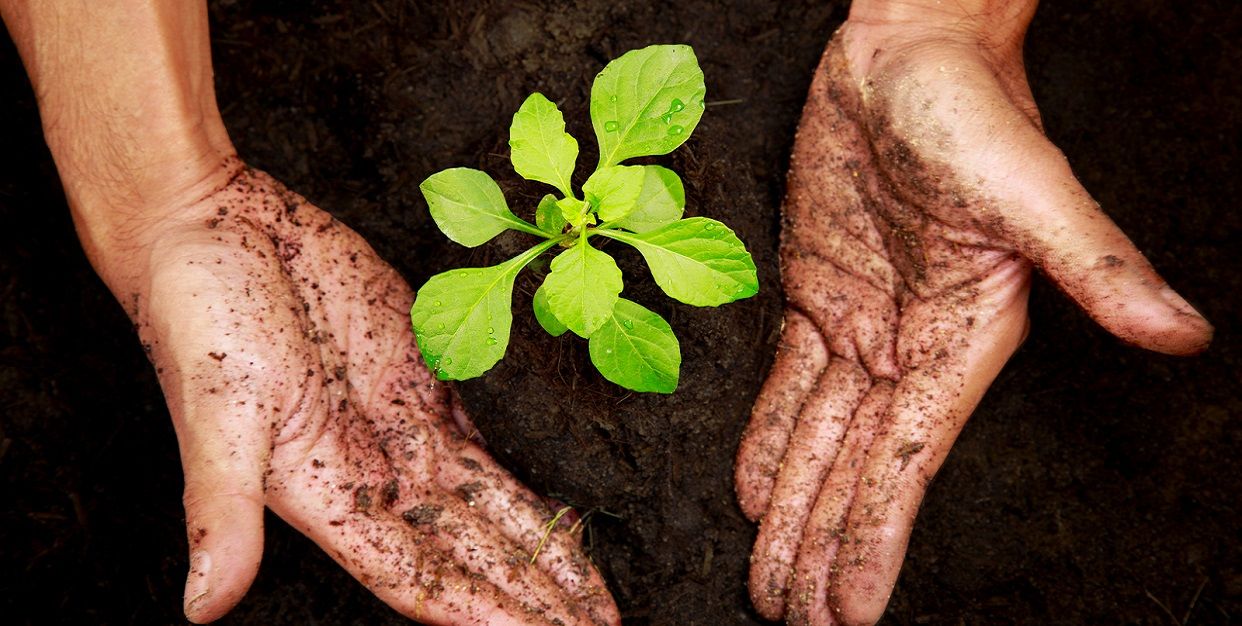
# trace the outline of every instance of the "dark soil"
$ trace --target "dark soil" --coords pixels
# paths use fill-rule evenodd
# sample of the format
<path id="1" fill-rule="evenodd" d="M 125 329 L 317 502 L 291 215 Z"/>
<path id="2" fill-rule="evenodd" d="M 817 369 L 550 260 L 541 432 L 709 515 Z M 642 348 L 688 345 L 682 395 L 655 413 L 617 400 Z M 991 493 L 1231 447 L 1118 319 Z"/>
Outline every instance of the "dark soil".
<path id="1" fill-rule="evenodd" d="M 639 3 L 602 0 L 557 2 L 260 2 L 220 0 L 211 5 L 220 100 L 242 157 L 278 177 L 358 230 L 416 285 L 447 267 L 494 262 L 524 243 L 516 235 L 473 252 L 452 246 L 431 225 L 416 185 L 445 166 L 473 165 L 496 175 L 515 208 L 532 208 L 543 190 L 519 181 L 506 160 L 509 117 L 529 92 L 539 90 L 560 103 L 589 163 L 594 163 L 587 114 L 589 81 L 609 58 L 653 42 L 693 44 L 707 76 L 709 110 L 688 146 L 661 160 L 684 175 L 691 213 L 719 218 L 734 227 L 755 253 L 764 289 L 753 299 L 714 310 L 680 306 L 660 297 L 632 256 L 621 253 L 629 295 L 669 318 L 682 342 L 682 387 L 674 396 L 629 396 L 591 372 L 582 340 L 547 337 L 526 313 L 518 314 L 510 354 L 491 374 L 460 389 L 495 454 L 529 484 L 589 512 L 591 547 L 630 624 L 754 624 L 744 590 L 745 570 L 754 530 L 733 503 L 730 462 L 774 348 L 781 304 L 774 246 L 787 157 L 812 67 L 846 7 L 821 0 Z M 1118 344 L 1042 281 L 1032 296 L 1033 333 L 977 410 L 929 494 L 886 621 L 895 624 L 1058 623 L 1229 624 L 1242 618 L 1239 348 L 1240 145 L 1242 8 L 1235 1 L 1055 2 L 1041 6 L 1028 43 L 1028 64 L 1047 127 L 1089 189 L 1167 277 L 1218 326 L 1217 342 L 1203 357 L 1176 360 Z M 76 242 L 52 164 L 40 137 L 33 96 L 8 41 L 0 49 L 0 530 L 0 622 L 138 624 L 179 622 L 186 557 L 176 446 L 159 389 L 121 309 L 93 275 Z M 401 621 L 296 532 L 269 516 L 268 549 L 258 582 L 227 623 L 282 624 L 397 623 Z M 515 305 L 525 312 L 539 269 L 521 278 Z"/>

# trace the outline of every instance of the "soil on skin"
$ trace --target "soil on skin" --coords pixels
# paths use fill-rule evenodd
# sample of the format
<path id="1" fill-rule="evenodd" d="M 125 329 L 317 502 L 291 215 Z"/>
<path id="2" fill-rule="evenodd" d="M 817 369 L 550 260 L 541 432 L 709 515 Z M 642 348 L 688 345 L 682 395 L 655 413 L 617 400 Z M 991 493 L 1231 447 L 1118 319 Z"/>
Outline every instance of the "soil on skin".
<path id="1" fill-rule="evenodd" d="M 453 246 L 434 229 L 416 186 L 425 176 L 449 166 L 476 166 L 497 176 L 515 210 L 530 212 L 545 189 L 520 181 L 506 160 L 509 116 L 536 89 L 560 104 L 581 147 L 579 179 L 595 159 L 587 105 L 591 79 L 609 58 L 653 42 L 693 44 L 708 79 L 708 110 L 687 146 L 656 161 L 679 171 L 686 183 L 690 214 L 718 218 L 737 230 L 755 255 L 763 287 L 758 297 L 714 310 L 681 306 L 661 297 L 634 255 L 618 248 L 629 296 L 667 317 L 682 341 L 682 388 L 673 396 L 631 395 L 600 380 L 589 365 L 583 340 L 547 337 L 526 311 L 542 267 L 519 279 L 513 340 L 507 358 L 487 377 L 459 386 L 493 453 L 534 488 L 592 513 L 587 539 L 630 625 L 753 624 L 743 581 L 755 528 L 738 512 L 731 487 L 732 454 L 775 347 L 781 302 L 775 251 L 786 161 L 812 69 L 847 8 L 841 3 L 810 1 L 556 2 L 260 2 L 221 0 L 211 3 L 219 98 L 240 154 L 357 229 L 416 286 L 445 268 L 496 263 L 527 243 L 516 235 L 472 251 Z M 1058 0 L 1041 5 L 1028 42 L 1028 67 L 1049 135 L 1063 148 L 1084 183 L 1171 282 L 1217 325 L 1217 343 L 1199 359 L 1174 359 L 1118 344 L 1042 280 L 1032 294 L 1033 334 L 992 387 L 929 491 L 886 624 L 1028 623 L 1229 624 L 1242 617 L 1242 560 L 1239 548 L 1239 325 L 1239 158 L 1242 13 L 1232 0 L 1082 3 Z M 75 240 L 53 165 L 41 140 L 32 94 L 10 43 L 0 47 L 0 484 L 0 611 L 6 623 L 178 623 L 187 561 L 176 444 L 159 389 L 123 313 L 91 271 Z M 266 560 L 252 591 L 224 624 L 327 624 L 403 622 L 296 532 L 270 516 Z"/>

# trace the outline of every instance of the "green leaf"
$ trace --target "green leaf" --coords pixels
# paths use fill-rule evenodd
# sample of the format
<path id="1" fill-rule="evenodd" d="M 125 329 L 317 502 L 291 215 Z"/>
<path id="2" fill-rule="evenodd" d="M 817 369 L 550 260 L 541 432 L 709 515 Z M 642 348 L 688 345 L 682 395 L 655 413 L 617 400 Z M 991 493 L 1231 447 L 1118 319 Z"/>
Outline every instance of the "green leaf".
<path id="1" fill-rule="evenodd" d="M 599 167 L 614 165 L 630 157 L 667 154 L 682 144 L 696 127 L 704 110 L 705 85 L 702 72 L 692 49 L 684 45 L 657 45 L 631 51 L 612 61 L 597 76 L 592 86 L 590 111 L 593 125 L 600 148 Z"/>
<path id="2" fill-rule="evenodd" d="M 542 284 L 536 291 L 534 295 L 532 305 L 536 319 L 542 328 L 554 337 L 558 337 L 565 333 L 569 328 L 562 323 L 552 313 L 547 298 L 547 291 Z"/>
<path id="3" fill-rule="evenodd" d="M 625 217 L 633 211 L 644 183 L 644 171 L 642 167 L 634 166 L 611 166 L 596 170 L 583 186 L 584 193 L 603 222 L 611 222 Z"/>
<path id="4" fill-rule="evenodd" d="M 654 230 L 681 218 L 685 204 L 685 192 L 682 182 L 676 173 L 664 167 L 653 165 L 642 166 L 644 173 L 643 184 L 635 205 L 635 209 L 630 215 L 614 224 L 615 227 L 628 229 L 635 232 L 642 233 Z"/>
<path id="5" fill-rule="evenodd" d="M 581 225 L 584 219 L 589 213 L 589 203 L 585 201 L 576 199 L 571 197 L 566 197 L 557 201 L 557 205 L 567 223 L 576 227 Z"/>
<path id="6" fill-rule="evenodd" d="M 549 311 L 577 335 L 587 338 L 609 318 L 623 285 L 621 273 L 612 257 L 591 247 L 584 234 L 576 244 L 559 255 L 550 264 L 551 271 L 542 287 L 547 289 Z"/>
<path id="7" fill-rule="evenodd" d="M 578 152 L 578 145 L 575 139 L 566 132 L 562 114 L 555 104 L 539 93 L 532 93 L 514 115 L 510 130 L 511 161 L 517 173 L 526 179 L 542 182 L 555 186 L 566 196 L 572 196 L 571 180 Z"/>
<path id="8" fill-rule="evenodd" d="M 543 236 L 538 229 L 513 214 L 508 208 L 499 186 L 484 172 L 468 168 L 450 168 L 432 175 L 421 183 L 420 189 L 428 203 L 432 217 L 441 231 L 453 241 L 468 247 L 475 247 L 488 241 L 508 228 Z"/>
<path id="9" fill-rule="evenodd" d="M 637 248 L 649 265 L 656 283 L 671 297 L 685 303 L 697 306 L 715 306 L 754 295 L 758 290 L 756 268 L 752 258 L 733 231 L 720 222 L 702 217 L 695 217 L 674 222 L 656 230 L 641 234 L 634 234 L 611 230 L 600 230 L 595 233 L 627 243 Z"/>
<path id="10" fill-rule="evenodd" d="M 615 306 L 613 314 L 589 339 L 589 351 L 592 362 L 606 379 L 625 388 L 641 392 L 671 393 L 677 388 L 681 359 L 679 344 L 669 324 L 657 314 L 636 303 L 620 297 Z"/>
<path id="11" fill-rule="evenodd" d="M 558 204 L 556 197 L 552 194 L 546 194 L 538 205 L 536 212 L 536 224 L 540 230 L 552 235 L 561 235 L 567 223 Z"/>
<path id="12" fill-rule="evenodd" d="M 526 264 L 553 245 L 555 241 L 546 241 L 511 260 L 493 267 L 460 269 L 435 275 L 420 288 L 410 313 L 419 349 L 424 359 L 441 380 L 462 380 L 477 377 L 492 367 L 505 353 L 510 336 L 512 291 L 516 275 Z"/>

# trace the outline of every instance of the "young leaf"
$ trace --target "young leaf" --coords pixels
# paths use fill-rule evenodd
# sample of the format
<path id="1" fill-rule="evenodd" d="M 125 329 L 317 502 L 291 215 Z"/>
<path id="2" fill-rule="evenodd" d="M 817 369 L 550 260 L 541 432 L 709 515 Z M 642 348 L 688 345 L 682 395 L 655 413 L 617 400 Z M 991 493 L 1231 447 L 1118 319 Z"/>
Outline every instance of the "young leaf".
<path id="1" fill-rule="evenodd" d="M 756 268 L 752 258 L 734 232 L 720 222 L 702 217 L 695 217 L 674 222 L 656 230 L 641 234 L 634 234 L 612 230 L 598 230 L 598 234 L 619 240 L 637 248 L 649 265 L 656 283 L 671 297 L 685 303 L 697 306 L 715 306 L 754 295 L 758 290 Z"/>
<path id="2" fill-rule="evenodd" d="M 569 328 L 562 323 L 552 314 L 547 298 L 547 291 L 542 284 L 536 291 L 534 295 L 532 304 L 534 313 L 537 321 L 542 328 L 554 337 L 558 337 L 565 333 Z"/>
<path id="3" fill-rule="evenodd" d="M 537 206 L 536 215 L 536 224 L 540 230 L 552 235 L 560 235 L 563 231 L 567 223 L 558 204 L 556 197 L 552 194 L 546 194 Z"/>
<path id="4" fill-rule="evenodd" d="M 704 110 L 705 86 L 703 76 L 692 49 L 684 45 L 657 45 L 629 52 L 612 61 L 597 76 L 592 86 L 590 110 L 593 125 L 600 148 L 599 168 L 617 164 L 630 157 L 667 154 L 682 144 L 697 125 Z"/>
<path id="5" fill-rule="evenodd" d="M 615 306 L 613 314 L 589 339 L 589 351 L 592 362 L 606 379 L 625 388 L 641 392 L 671 393 L 677 388 L 681 359 L 679 344 L 669 324 L 657 314 L 636 303 L 620 297 Z"/>
<path id="6" fill-rule="evenodd" d="M 547 292 L 549 308 L 553 315 L 577 335 L 587 338 L 606 321 L 611 314 L 623 285 L 621 273 L 612 257 L 591 247 L 584 234 L 576 244 L 556 257 L 550 265 L 551 271 L 543 285 Z"/>
<path id="7" fill-rule="evenodd" d="M 588 215 L 589 203 L 570 197 L 566 197 L 557 201 L 557 205 L 567 223 L 576 226 L 580 226 L 584 217 Z"/>
<path id="8" fill-rule="evenodd" d="M 572 196 L 571 180 L 578 152 L 578 145 L 575 139 L 566 132 L 562 114 L 555 104 L 539 93 L 532 93 L 514 115 L 510 130 L 511 161 L 517 173 L 526 179 L 542 182 L 555 186 L 566 196 Z"/>
<path id="9" fill-rule="evenodd" d="M 583 186 L 584 193 L 603 222 L 609 222 L 623 218 L 633 212 L 644 182 L 644 168 L 636 166 L 611 166 L 596 170 Z"/>
<path id="10" fill-rule="evenodd" d="M 462 380 L 477 377 L 492 367 L 505 353 L 510 335 L 512 290 L 516 275 L 524 266 L 556 242 L 547 241 L 504 263 L 492 267 L 461 269 L 435 275 L 420 288 L 410 313 L 419 349 L 424 359 L 441 380 Z"/>
<path id="11" fill-rule="evenodd" d="M 468 247 L 475 247 L 488 241 L 508 228 L 543 236 L 538 229 L 513 214 L 508 208 L 499 186 L 484 172 L 468 168 L 450 168 L 432 175 L 421 183 L 420 189 L 428 203 L 432 217 L 441 231 L 453 241 Z"/>
<path id="12" fill-rule="evenodd" d="M 682 182 L 676 173 L 664 167 L 653 165 L 642 166 L 644 178 L 641 190 L 632 213 L 613 225 L 618 228 L 623 228 L 639 233 L 644 233 L 656 229 L 681 218 L 685 204 L 685 192 Z"/>

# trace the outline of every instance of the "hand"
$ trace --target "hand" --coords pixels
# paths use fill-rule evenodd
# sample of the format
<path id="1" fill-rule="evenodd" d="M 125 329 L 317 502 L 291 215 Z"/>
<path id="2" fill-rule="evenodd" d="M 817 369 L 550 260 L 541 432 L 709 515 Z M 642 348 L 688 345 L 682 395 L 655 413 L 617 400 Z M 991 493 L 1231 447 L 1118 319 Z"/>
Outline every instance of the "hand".
<path id="1" fill-rule="evenodd" d="M 185 598 L 186 615 L 196 623 L 215 620 L 235 605 L 252 582 L 262 553 L 264 505 L 317 543 L 380 598 L 409 617 L 433 624 L 616 624 L 620 618 L 602 580 L 564 524 L 554 529 L 531 563 L 552 513 L 540 498 L 516 482 L 465 435 L 469 424 L 445 385 L 436 383 L 420 361 L 407 315 L 414 296 L 404 280 L 353 231 L 265 175 L 233 161 L 228 183 L 140 232 L 147 244 L 124 256 L 94 254 L 134 321 L 159 375 L 174 420 L 185 473 L 185 505 L 192 560 Z"/>
<path id="2" fill-rule="evenodd" d="M 1063 156 L 1044 136 L 1022 66 L 1021 43 L 1034 3 L 966 2 L 1003 7 L 964 16 L 867 11 L 879 3 L 859 1 L 829 45 L 816 73 L 795 144 L 785 203 L 782 260 L 787 309 L 780 351 L 754 409 L 736 463 L 736 484 L 742 509 L 761 525 L 752 560 L 749 591 L 761 616 L 797 624 L 867 624 L 879 620 L 888 601 L 924 491 L 985 390 L 1028 332 L 1027 300 L 1032 266 L 1037 266 L 1105 328 L 1127 342 L 1168 354 L 1192 354 L 1207 348 L 1211 326 L 1168 286 L 1073 177 Z"/>

